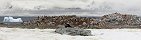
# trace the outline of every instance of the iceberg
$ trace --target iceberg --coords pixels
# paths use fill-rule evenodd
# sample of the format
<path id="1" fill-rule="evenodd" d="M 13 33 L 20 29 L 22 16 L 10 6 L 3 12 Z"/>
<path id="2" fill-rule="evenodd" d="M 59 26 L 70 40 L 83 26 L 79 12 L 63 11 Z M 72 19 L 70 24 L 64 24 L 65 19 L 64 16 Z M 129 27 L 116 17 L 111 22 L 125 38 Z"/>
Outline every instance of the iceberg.
<path id="1" fill-rule="evenodd" d="M 23 22 L 21 18 L 14 19 L 13 17 L 4 17 L 3 23 L 4 22 Z"/>

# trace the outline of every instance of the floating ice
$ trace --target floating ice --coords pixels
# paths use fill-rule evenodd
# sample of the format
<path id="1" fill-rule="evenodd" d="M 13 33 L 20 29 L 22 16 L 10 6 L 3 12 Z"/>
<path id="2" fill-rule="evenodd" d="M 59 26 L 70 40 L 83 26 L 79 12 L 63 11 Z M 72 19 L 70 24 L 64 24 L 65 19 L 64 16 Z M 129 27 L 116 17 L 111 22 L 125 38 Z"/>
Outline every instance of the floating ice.
<path id="1" fill-rule="evenodd" d="M 14 19 L 13 17 L 4 17 L 3 23 L 4 22 L 23 22 L 21 18 Z"/>

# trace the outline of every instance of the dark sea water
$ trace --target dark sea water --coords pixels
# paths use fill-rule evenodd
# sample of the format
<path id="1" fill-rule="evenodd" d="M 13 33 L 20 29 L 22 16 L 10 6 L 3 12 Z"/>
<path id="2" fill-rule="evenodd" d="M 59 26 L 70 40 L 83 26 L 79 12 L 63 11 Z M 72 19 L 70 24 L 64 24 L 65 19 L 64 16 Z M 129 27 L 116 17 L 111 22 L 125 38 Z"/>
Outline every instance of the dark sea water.
<path id="1" fill-rule="evenodd" d="M 14 19 L 19 18 L 20 18 L 24 21 L 28 21 L 38 18 L 36 17 L 35 17 L 31 16 L 33 17 L 29 16 L 10 16 L 14 18 Z M 4 18 L 5 17 L 9 17 L 7 16 L 0 16 L 0 23 L 2 23 Z"/>
<path id="2" fill-rule="evenodd" d="M 15 18 L 13 19 L 20 18 L 24 21 L 29 21 L 37 18 L 37 16 L 9 16 L 11 17 Z M 7 16 L 0 16 L 0 23 L 2 23 L 4 19 L 4 17 L 9 17 Z M 98 19 L 100 17 L 88 16 L 80 16 L 83 17 L 94 18 Z"/>

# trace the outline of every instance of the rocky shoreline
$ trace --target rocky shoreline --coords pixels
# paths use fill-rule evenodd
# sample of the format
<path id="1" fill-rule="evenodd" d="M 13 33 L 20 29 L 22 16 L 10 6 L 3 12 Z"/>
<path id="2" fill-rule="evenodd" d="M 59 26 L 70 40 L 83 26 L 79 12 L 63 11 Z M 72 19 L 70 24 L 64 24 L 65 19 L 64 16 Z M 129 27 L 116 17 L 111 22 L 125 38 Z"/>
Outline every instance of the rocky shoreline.
<path id="1" fill-rule="evenodd" d="M 30 21 L 25 25 L 29 28 L 39 28 L 43 29 L 48 28 L 54 28 L 52 29 L 59 27 L 57 26 L 64 25 L 66 23 L 70 24 L 72 27 L 84 28 L 89 29 L 113 29 L 114 28 L 115 29 L 120 28 L 118 29 L 125 28 L 141 28 L 141 18 L 136 15 L 122 14 L 118 13 L 115 13 L 111 14 L 105 15 L 97 19 L 98 18 L 90 17 L 79 17 L 75 15 L 67 16 L 68 15 L 64 16 L 66 15 L 62 16 L 42 16 L 37 18 L 37 19 Z"/>
<path id="2" fill-rule="evenodd" d="M 105 15 L 97 18 L 95 17 L 82 17 L 74 15 L 70 15 L 56 16 L 39 16 L 35 19 L 28 21 L 25 22 L 18 26 L 19 27 L 24 28 L 28 28 L 35 29 L 33 28 L 46 29 L 46 28 L 55 29 L 59 27 L 57 26 L 64 26 L 65 24 L 66 23 L 67 23 L 73 27 L 75 28 L 76 27 L 86 29 L 117 29 L 128 28 L 132 28 L 130 29 L 135 28 L 139 28 L 140 30 L 141 26 L 141 18 L 136 15 L 123 14 L 119 13 L 113 13 L 111 14 Z M 9 27 L 14 27 L 10 25 L 9 25 Z M 16 26 L 17 28 L 17 25 Z"/>

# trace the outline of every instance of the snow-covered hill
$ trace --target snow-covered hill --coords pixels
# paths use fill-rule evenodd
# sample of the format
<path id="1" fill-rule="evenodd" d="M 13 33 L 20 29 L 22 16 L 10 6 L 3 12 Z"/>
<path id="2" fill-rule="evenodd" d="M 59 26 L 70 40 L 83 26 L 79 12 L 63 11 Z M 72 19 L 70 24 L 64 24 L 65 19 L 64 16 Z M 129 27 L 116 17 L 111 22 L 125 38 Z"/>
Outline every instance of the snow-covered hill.
<path id="1" fill-rule="evenodd" d="M 131 9 L 137 10 L 141 8 L 141 5 L 139 5 L 141 2 L 140 0 L 0 0 L 0 4 L 3 5 L 0 7 L 5 7 L 10 6 L 17 7 L 25 9 L 30 9 L 43 8 L 47 9 L 56 8 L 75 8 L 90 9 L 110 9 L 119 10 L 128 9 L 126 10 Z"/>
<path id="2" fill-rule="evenodd" d="M 94 1 L 92 0 L 4 0 L 6 1 L 1 0 L 2 4 L 1 2 L 0 4 L 4 5 L 2 7 L 12 6 L 17 8 L 18 6 L 18 8 L 29 9 L 35 9 L 39 7 L 40 8 L 48 9 L 57 8 L 83 8 L 88 5 L 92 2 Z"/>
<path id="3" fill-rule="evenodd" d="M 94 14 L 99 15 L 100 13 L 100 16 L 102 12 L 102 15 L 111 13 L 116 12 L 125 13 L 130 14 L 141 15 L 140 12 L 141 14 L 140 10 L 141 12 L 141 4 L 140 6 L 141 1 L 139 0 L 0 0 L 0 5 L 1 5 L 0 7 L 1 11 L 0 9 L 0 14 L 5 15 L 1 13 L 3 13 L 4 12 L 16 10 L 36 10 L 41 9 L 39 10 L 47 9 L 45 10 L 52 9 L 57 9 L 72 8 L 77 8 L 86 9 L 99 11 L 101 12 L 93 13 L 92 14 Z M 27 15 L 31 14 L 29 13 L 23 13 L 21 14 Z M 90 12 L 85 14 L 91 14 Z M 7 15 L 13 15 L 11 14 L 5 14 Z M 77 15 L 77 14 L 78 13 L 74 14 Z M 70 14 L 72 14 L 71 12 Z M 19 15 L 18 13 L 17 15 Z M 32 15 L 34 15 L 33 13 Z M 43 15 L 45 15 L 44 13 Z"/>
<path id="4" fill-rule="evenodd" d="M 3 7 L 12 6 L 21 8 L 30 9 L 34 9 L 35 7 L 48 8 L 73 8 L 77 7 L 82 8 L 94 8 L 92 9 L 99 8 L 103 8 L 103 9 L 107 8 L 108 9 L 113 8 L 117 8 L 121 9 L 122 7 L 122 9 L 131 8 L 136 9 L 141 7 L 141 5 L 139 5 L 141 1 L 139 0 L 0 0 L 1 8 Z"/>

